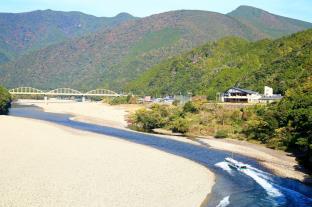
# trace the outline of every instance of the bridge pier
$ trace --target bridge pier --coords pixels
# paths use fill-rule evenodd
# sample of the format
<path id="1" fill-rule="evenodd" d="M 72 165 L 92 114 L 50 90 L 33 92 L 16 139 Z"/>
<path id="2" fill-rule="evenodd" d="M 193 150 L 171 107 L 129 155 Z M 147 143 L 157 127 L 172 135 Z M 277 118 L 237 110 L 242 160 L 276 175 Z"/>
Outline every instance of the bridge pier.
<path id="1" fill-rule="evenodd" d="M 47 106 L 48 103 L 48 97 L 46 96 L 44 96 L 44 101 Z"/>
<path id="2" fill-rule="evenodd" d="M 82 102 L 84 103 L 86 100 L 85 96 L 82 96 Z"/>

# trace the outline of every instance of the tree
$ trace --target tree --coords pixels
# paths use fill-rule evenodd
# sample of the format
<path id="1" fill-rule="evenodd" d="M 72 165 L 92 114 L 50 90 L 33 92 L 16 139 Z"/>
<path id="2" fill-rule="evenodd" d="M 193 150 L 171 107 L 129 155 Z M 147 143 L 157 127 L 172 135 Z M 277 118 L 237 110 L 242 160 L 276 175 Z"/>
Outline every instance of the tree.
<path id="1" fill-rule="evenodd" d="M 183 112 L 188 113 L 196 113 L 198 112 L 198 108 L 192 103 L 194 102 L 189 101 L 185 103 L 183 107 Z"/>
<path id="2" fill-rule="evenodd" d="M 9 92 L 5 88 L 0 86 L 0 115 L 3 115 L 8 114 L 9 110 L 9 109 L 11 106 L 11 96 Z"/>

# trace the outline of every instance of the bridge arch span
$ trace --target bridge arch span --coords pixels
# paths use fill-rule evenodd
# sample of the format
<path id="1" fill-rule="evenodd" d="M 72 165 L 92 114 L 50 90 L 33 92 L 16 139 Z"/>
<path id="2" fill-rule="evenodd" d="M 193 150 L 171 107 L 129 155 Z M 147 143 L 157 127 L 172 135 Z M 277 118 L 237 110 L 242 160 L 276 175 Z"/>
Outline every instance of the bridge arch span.
<path id="1" fill-rule="evenodd" d="M 80 91 L 69 88 L 58 88 L 53 90 L 52 90 L 46 93 L 48 95 L 82 95 L 84 94 L 80 92 Z"/>
<path id="2" fill-rule="evenodd" d="M 38 95 L 45 94 L 44 91 L 31 87 L 17 87 L 19 88 L 15 88 L 8 91 L 12 94 L 21 95 Z"/>
<path id="3" fill-rule="evenodd" d="M 119 94 L 113 91 L 106 89 L 97 89 L 89 91 L 84 95 L 87 96 L 120 96 Z"/>

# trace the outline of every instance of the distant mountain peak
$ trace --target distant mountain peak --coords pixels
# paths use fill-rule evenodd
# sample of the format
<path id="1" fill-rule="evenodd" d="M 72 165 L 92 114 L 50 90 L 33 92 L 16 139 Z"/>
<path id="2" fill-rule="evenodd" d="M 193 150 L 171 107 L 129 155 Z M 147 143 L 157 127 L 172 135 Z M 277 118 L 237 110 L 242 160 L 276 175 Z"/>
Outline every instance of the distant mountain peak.
<path id="1" fill-rule="evenodd" d="M 18 15 L 20 14 L 24 14 L 29 15 L 27 14 L 34 15 L 39 15 L 37 14 L 44 15 L 55 15 L 53 16 L 62 15 L 71 15 L 69 14 L 74 15 L 72 14 L 76 15 L 93 16 L 93 15 L 86 14 L 82 12 L 78 11 L 61 11 L 49 9 L 46 9 L 42 10 L 37 10 L 26 12 L 18 13 L 14 13 Z"/>
<path id="2" fill-rule="evenodd" d="M 134 18 L 134 16 L 130 14 L 125 12 L 122 12 L 118 14 L 115 16 L 115 18 L 126 19 Z"/>
<path id="3" fill-rule="evenodd" d="M 278 38 L 284 35 L 286 30 L 288 34 L 289 33 L 294 33 L 305 29 L 312 28 L 312 24 L 311 23 L 285 17 L 279 15 L 273 14 L 261 9 L 249 6 L 241 6 L 226 15 L 238 20 L 251 29 L 249 31 L 252 36 L 256 34 L 262 36 L 262 38 Z"/>
<path id="4" fill-rule="evenodd" d="M 259 10 L 263 11 L 265 10 L 259 9 L 259 8 L 247 5 L 242 5 L 238 7 L 236 7 L 238 8 L 234 10 Z"/>
<path id="5" fill-rule="evenodd" d="M 237 14 L 242 15 L 255 15 L 255 16 L 265 13 L 270 13 L 266 11 L 255 7 L 244 5 L 242 5 L 240 6 L 228 14 L 231 15 Z"/>

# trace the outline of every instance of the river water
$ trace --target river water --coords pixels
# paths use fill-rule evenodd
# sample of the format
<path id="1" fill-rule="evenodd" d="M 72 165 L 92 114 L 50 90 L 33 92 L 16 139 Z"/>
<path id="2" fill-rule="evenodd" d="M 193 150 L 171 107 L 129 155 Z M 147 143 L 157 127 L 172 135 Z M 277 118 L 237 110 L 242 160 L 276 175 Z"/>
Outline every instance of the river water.
<path id="1" fill-rule="evenodd" d="M 204 205 L 207 207 L 223 207 L 227 206 L 244 207 L 259 207 L 286 206 L 291 207 L 312 206 L 312 187 L 293 180 L 279 177 L 272 174 L 261 166 L 254 160 L 240 155 L 234 154 L 235 159 L 248 164 L 248 168 L 240 171 L 231 168 L 224 162 L 224 158 L 230 156 L 229 152 L 212 149 L 204 145 L 197 145 L 178 141 L 167 138 L 144 134 L 131 131 L 102 126 L 74 121 L 70 120 L 70 115 L 58 114 L 44 112 L 38 108 L 32 107 L 15 107 L 10 110 L 10 116 L 17 116 L 43 120 L 78 129 L 97 133 L 111 136 L 148 146 L 179 156 L 192 160 L 210 169 L 216 176 L 216 183 L 213 188 L 211 193 L 208 198 L 208 203 Z"/>

